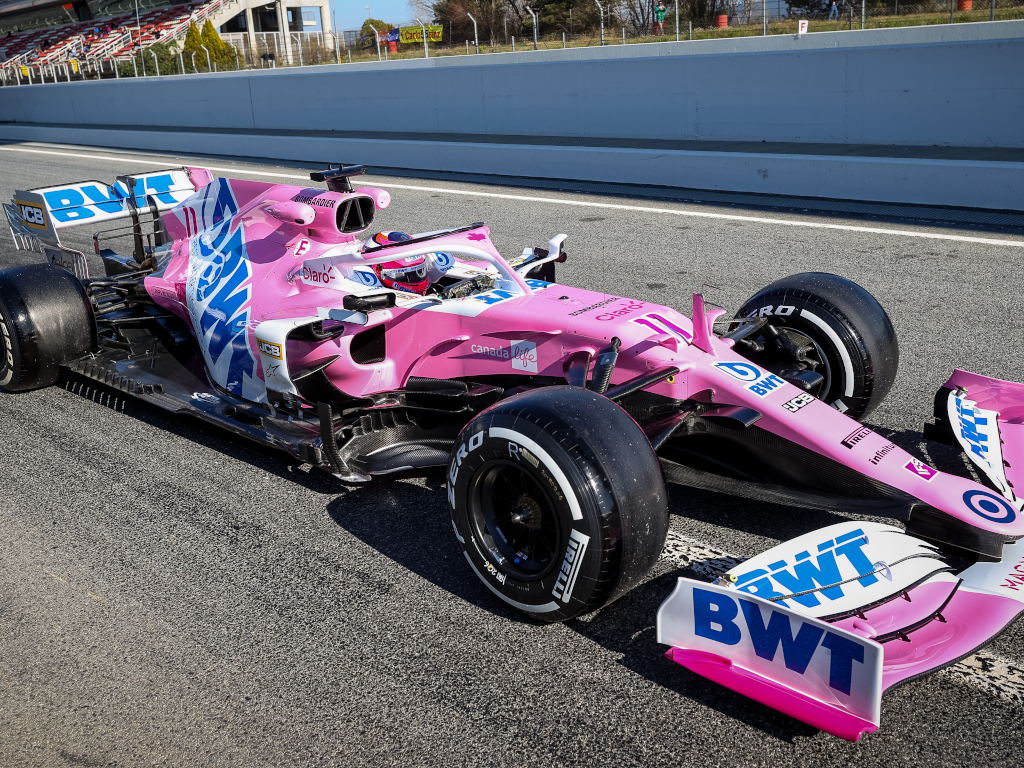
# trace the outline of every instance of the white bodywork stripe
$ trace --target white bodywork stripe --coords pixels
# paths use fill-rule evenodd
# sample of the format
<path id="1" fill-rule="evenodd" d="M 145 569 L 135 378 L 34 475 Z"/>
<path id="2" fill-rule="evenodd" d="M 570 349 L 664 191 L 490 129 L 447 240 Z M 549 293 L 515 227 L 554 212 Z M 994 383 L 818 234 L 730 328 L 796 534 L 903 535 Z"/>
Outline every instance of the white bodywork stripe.
<path id="1" fill-rule="evenodd" d="M 539 445 L 527 437 L 513 430 L 502 428 L 490 427 L 488 436 L 495 438 L 511 440 L 525 447 L 546 465 L 548 469 L 562 488 L 574 520 L 582 520 L 583 515 L 573 488 L 564 474 L 547 452 L 542 449 Z"/>

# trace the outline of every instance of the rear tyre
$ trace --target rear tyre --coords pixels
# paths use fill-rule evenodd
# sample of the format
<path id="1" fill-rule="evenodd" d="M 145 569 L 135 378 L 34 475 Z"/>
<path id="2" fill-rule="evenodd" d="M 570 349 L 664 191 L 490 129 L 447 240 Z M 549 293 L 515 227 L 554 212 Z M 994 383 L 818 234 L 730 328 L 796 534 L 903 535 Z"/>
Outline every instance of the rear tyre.
<path id="1" fill-rule="evenodd" d="M 851 280 L 827 273 L 802 273 L 775 281 L 750 298 L 737 313 L 738 317 L 767 317 L 770 325 L 786 336 L 789 349 L 800 347 L 810 350 L 803 362 L 779 354 L 781 347 L 765 334 L 753 338 L 767 347 L 763 353 L 752 353 L 742 342 L 736 345 L 736 351 L 776 373 L 791 374 L 798 368 L 817 370 L 825 379 L 817 393 L 818 397 L 852 418 L 861 419 L 878 407 L 891 389 L 898 369 L 899 351 L 895 330 L 886 312 L 871 294 Z"/>
<path id="2" fill-rule="evenodd" d="M 462 430 L 448 466 L 448 496 L 454 530 L 471 568 L 490 591 L 507 604 L 541 621 L 563 621 L 599 608 L 626 593 L 649 571 L 661 554 L 668 528 L 667 496 L 657 457 L 642 430 L 620 407 L 602 395 L 577 387 L 555 386 L 515 395 L 480 414 Z"/>
<path id="3" fill-rule="evenodd" d="M 58 381 L 60 365 L 81 357 L 95 348 L 95 327 L 90 303 L 82 285 L 74 275 L 60 268 L 45 264 L 33 264 L 0 271 L 0 371 L 0 389 L 11 393 L 49 386 Z"/>

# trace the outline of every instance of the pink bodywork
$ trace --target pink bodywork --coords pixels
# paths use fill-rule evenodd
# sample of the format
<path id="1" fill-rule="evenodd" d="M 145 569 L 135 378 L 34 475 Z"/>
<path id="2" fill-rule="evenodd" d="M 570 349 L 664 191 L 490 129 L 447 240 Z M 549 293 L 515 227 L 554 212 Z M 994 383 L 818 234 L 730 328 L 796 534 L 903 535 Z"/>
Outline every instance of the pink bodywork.
<path id="1" fill-rule="evenodd" d="M 514 274 L 492 243 L 486 226 L 429 241 L 432 252 L 476 252 L 477 260 L 457 262 L 477 267 L 482 253 L 513 276 L 506 290 L 441 304 L 422 301 L 367 313 L 366 324 L 352 324 L 342 335 L 321 343 L 287 341 L 286 360 L 293 369 L 337 355 L 325 371 L 338 389 L 357 397 L 402 388 L 411 376 L 447 379 L 527 372 L 563 380 L 571 369 L 590 368 L 598 352 L 617 336 L 622 346 L 612 385 L 673 365 L 680 373 L 650 388 L 655 393 L 680 400 L 693 399 L 754 408 L 762 414 L 757 426 L 909 494 L 969 525 L 1010 538 L 1024 536 L 1024 514 L 984 515 L 964 502 L 967 494 L 989 491 L 974 482 L 929 468 L 885 439 L 817 399 L 793 413 L 782 406 L 803 391 L 752 365 L 710 330 L 721 310 L 705 311 L 701 296 L 694 295 L 694 322 L 670 307 L 569 286 L 528 281 Z M 340 234 L 334 222 L 336 208 L 352 197 L 370 197 L 378 209 L 391 202 L 387 191 L 365 187 L 348 194 L 258 182 L 214 180 L 203 169 L 189 169 L 200 189 L 163 218 L 174 243 L 170 260 L 160 274 L 146 278 L 146 288 L 156 302 L 197 329 L 187 301 L 197 278 L 189 269 L 210 233 L 241 233 L 247 274 L 237 289 L 244 298 L 244 342 L 256 362 L 254 379 L 267 380 L 257 350 L 256 328 L 269 321 L 324 316 L 324 309 L 341 309 L 346 291 L 333 288 L 345 266 L 365 266 L 384 257 L 362 253 L 358 233 Z M 942 620 L 931 620 L 905 640 L 897 638 L 884 644 L 883 688 L 969 654 L 1019 613 L 1021 600 L 940 580 L 911 589 L 912 601 L 899 599 L 836 625 L 868 639 L 924 621 L 941 607 Z M 727 657 L 674 647 L 666 655 L 704 676 L 843 738 L 856 739 L 878 725 L 735 667 Z M 1024 483 L 1024 387 L 957 371 L 950 384 L 967 386 L 980 406 L 1000 411 L 1011 481 Z M 386 360 L 365 366 L 353 362 L 349 349 L 354 335 L 383 324 L 390 340 Z M 387 249 L 387 261 L 424 252 L 415 244 Z M 331 258 L 313 273 L 303 275 L 304 261 Z M 753 387 L 763 378 L 775 379 L 764 392 Z M 736 371 L 754 371 L 754 381 L 736 375 Z"/>
<path id="2" fill-rule="evenodd" d="M 998 426 L 1003 439 L 1002 454 L 1005 461 L 1004 470 L 1007 479 L 1014 488 L 1024 489 L 1024 384 L 1000 380 L 956 369 L 945 385 L 949 388 L 960 387 L 967 390 L 972 400 L 976 401 L 980 407 L 999 413 Z"/>
<path id="3" fill-rule="evenodd" d="M 722 310 L 704 313 L 702 300 L 695 296 L 696 323 L 670 307 L 568 286 L 533 282 L 535 290 L 516 275 L 519 293 L 480 308 L 475 298 L 455 300 L 476 310 L 450 310 L 427 303 L 370 312 L 366 325 L 352 325 L 341 337 L 319 344 L 287 342 L 288 365 L 295 368 L 336 354 L 340 357 L 325 370 L 334 384 L 348 395 L 358 396 L 402 387 L 411 375 L 442 379 L 513 373 L 517 368 L 561 379 L 572 364 L 592 365 L 595 355 L 616 335 L 622 343 L 612 385 L 667 366 L 679 367 L 681 373 L 650 388 L 653 393 L 679 399 L 706 399 L 712 390 L 715 404 L 747 405 L 763 413 L 758 426 L 909 494 L 969 525 L 1009 537 L 1024 536 L 1024 515 L 1001 520 L 980 514 L 964 502 L 965 493 L 986 489 L 969 480 L 926 467 L 885 439 L 817 399 L 794 414 L 782 406 L 802 391 L 778 379 L 763 397 L 717 363 L 750 363 L 732 350 L 732 342 L 710 334 L 710 323 Z M 174 241 L 171 259 L 160 276 L 147 277 L 146 288 L 160 305 L 191 323 L 186 301 L 190 260 L 200 241 L 219 226 L 241 234 L 251 275 L 244 287 L 249 291 L 246 342 L 251 350 L 256 350 L 256 329 L 262 321 L 315 315 L 323 307 L 341 308 L 344 292 L 331 288 L 332 275 L 326 270 L 319 283 L 295 278 L 304 261 L 340 252 L 346 265 L 368 264 L 355 234 L 339 234 L 334 223 L 335 209 L 307 204 L 313 199 L 341 202 L 350 197 L 371 197 L 379 208 L 391 202 L 387 191 L 367 187 L 348 194 L 259 182 L 218 179 L 164 215 L 164 222 Z M 374 365 L 354 364 L 348 351 L 354 334 L 384 323 L 391 339 L 386 360 Z M 508 266 L 493 245 L 485 227 L 432 240 L 428 246 L 441 253 L 469 246 Z M 992 398 L 1008 397 L 1018 404 L 1008 428 L 1023 429 L 1024 387 L 1000 382 L 989 386 Z M 423 248 L 413 245 L 387 249 L 387 259 L 394 260 Z M 211 191 L 215 189 L 231 209 L 218 214 Z M 529 360 L 517 359 L 511 341 L 527 347 Z M 863 428 L 865 432 L 850 448 L 841 441 Z M 871 461 L 883 447 L 886 455 L 875 463 Z M 258 364 L 255 373 L 262 382 L 265 374 Z M 200 169 L 192 169 L 192 179 L 201 179 Z"/>

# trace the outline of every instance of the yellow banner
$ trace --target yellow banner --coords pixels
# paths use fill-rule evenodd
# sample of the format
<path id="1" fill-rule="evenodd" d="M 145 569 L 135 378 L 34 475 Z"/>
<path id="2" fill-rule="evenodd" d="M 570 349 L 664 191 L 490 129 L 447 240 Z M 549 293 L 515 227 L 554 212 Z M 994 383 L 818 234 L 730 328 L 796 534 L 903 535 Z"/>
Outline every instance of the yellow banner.
<path id="1" fill-rule="evenodd" d="M 423 39 L 422 27 L 416 27 L 408 27 L 400 29 L 399 43 L 421 43 Z M 429 42 L 441 42 L 443 33 L 443 25 L 428 25 L 426 28 Z"/>

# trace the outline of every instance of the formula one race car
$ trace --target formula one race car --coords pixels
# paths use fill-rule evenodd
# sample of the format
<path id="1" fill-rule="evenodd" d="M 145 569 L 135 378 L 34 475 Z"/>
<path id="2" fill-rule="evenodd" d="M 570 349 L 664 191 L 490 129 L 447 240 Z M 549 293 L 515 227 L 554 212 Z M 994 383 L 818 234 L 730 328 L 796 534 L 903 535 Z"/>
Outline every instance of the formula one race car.
<path id="1" fill-rule="evenodd" d="M 82 182 L 21 192 L 5 208 L 17 245 L 45 253 L 50 262 L 0 271 L 0 325 L 5 345 L 0 386 L 11 392 L 53 384 L 62 367 L 173 412 L 189 414 L 288 453 L 349 483 L 445 466 L 452 528 L 473 573 L 503 602 L 546 622 L 569 619 L 607 604 L 636 585 L 661 554 L 668 527 L 665 481 L 784 504 L 897 518 L 920 540 L 978 560 L 999 561 L 1024 533 L 1014 482 L 1024 482 L 1024 387 L 957 371 L 941 394 L 934 434 L 963 444 L 993 487 L 937 471 L 856 421 L 878 407 L 894 381 L 899 353 L 892 323 L 875 298 L 838 275 L 811 273 L 781 279 L 758 292 L 729 320 L 695 293 L 691 320 L 670 307 L 556 284 L 555 264 L 565 260 L 562 234 L 507 261 L 496 250 L 483 223 L 415 235 L 386 232 L 362 239 L 389 192 L 350 184 L 363 167 L 333 168 L 310 176 L 328 189 L 215 178 L 206 169 L 185 167 L 102 183 Z M 788 554 L 755 571 L 739 570 L 736 591 L 700 589 L 755 605 L 767 595 L 777 611 L 800 611 L 804 592 L 835 600 L 841 591 L 821 547 L 853 552 L 845 538 L 792 554 L 797 574 L 789 584 L 782 575 Z M 59 240 L 65 228 L 115 220 L 127 226 L 93 235 L 106 275 L 90 279 L 85 255 Z M 846 608 L 827 632 L 815 618 L 783 647 L 815 651 L 808 637 L 842 637 Z M 678 649 L 701 635 L 690 605 L 687 629 L 662 633 Z M 711 608 L 711 625 L 733 638 L 728 607 Z M 120 234 L 128 237 L 130 255 L 103 246 Z M 901 580 L 905 591 L 933 585 Z M 769 593 L 769 575 L 785 591 Z M 912 641 L 914 621 L 899 628 Z M 782 631 L 773 614 L 766 632 Z"/>

